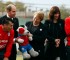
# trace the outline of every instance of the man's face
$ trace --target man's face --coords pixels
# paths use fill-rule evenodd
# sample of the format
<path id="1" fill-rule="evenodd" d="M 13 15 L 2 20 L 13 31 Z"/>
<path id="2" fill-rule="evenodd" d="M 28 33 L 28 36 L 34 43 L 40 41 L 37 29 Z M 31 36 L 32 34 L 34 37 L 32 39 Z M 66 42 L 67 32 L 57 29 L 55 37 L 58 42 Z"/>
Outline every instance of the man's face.
<path id="1" fill-rule="evenodd" d="M 13 27 L 13 23 L 9 21 L 9 24 L 4 24 L 4 27 L 7 32 L 9 32 Z"/>
<path id="2" fill-rule="evenodd" d="M 8 12 L 9 17 L 14 18 L 16 14 L 16 7 L 12 7 L 11 11 Z"/>

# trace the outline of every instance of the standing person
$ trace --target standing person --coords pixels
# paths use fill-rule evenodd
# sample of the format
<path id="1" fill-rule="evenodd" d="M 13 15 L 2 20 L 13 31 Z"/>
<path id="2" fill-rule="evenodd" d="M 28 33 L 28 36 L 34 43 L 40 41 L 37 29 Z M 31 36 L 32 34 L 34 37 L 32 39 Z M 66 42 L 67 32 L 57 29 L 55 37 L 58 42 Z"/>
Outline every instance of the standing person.
<path id="1" fill-rule="evenodd" d="M 65 22 L 65 29 L 67 40 L 66 50 L 67 56 L 67 60 L 70 60 L 70 17 L 66 17 Z"/>
<path id="2" fill-rule="evenodd" d="M 19 25 L 19 23 L 18 18 L 15 17 L 16 13 L 16 9 L 15 5 L 11 4 L 9 4 L 6 8 L 7 14 L 4 16 L 0 18 L 0 24 L 2 24 L 2 21 L 7 18 L 9 18 L 13 20 L 14 24 L 13 29 L 14 27 L 14 35 L 15 33 L 14 37 L 15 39 L 18 35 L 17 31 L 16 31 Z M 16 56 L 17 52 L 16 48 L 16 44 L 14 42 L 12 49 L 11 53 L 12 53 L 10 57 L 9 56 L 9 60 L 16 60 Z"/>
<path id="3" fill-rule="evenodd" d="M 64 20 L 61 19 L 61 16 L 59 8 L 57 6 L 53 6 L 50 10 L 49 15 L 49 19 L 46 20 L 44 24 L 45 24 L 45 25 L 48 30 L 48 38 L 47 36 L 48 41 L 48 45 L 45 55 L 45 59 L 48 60 L 56 60 L 57 57 L 60 57 L 60 60 L 65 60 L 66 59 L 65 56 L 66 58 L 65 45 L 64 41 L 66 34 L 65 35 L 64 24 Z"/>
<path id="4" fill-rule="evenodd" d="M 11 53 L 12 46 L 13 42 L 14 34 L 13 25 L 13 21 L 10 19 L 6 19 L 2 21 L 2 25 L 0 25 L 0 60 L 10 60 L 8 59 Z"/>
<path id="5" fill-rule="evenodd" d="M 45 34 L 45 29 L 44 24 L 41 23 L 41 21 L 42 21 L 44 17 L 44 13 L 42 12 L 35 12 L 33 18 L 33 20 L 29 22 L 26 23 L 27 28 L 29 31 L 33 36 L 33 40 L 31 41 L 30 42 L 30 43 L 35 50 L 35 51 L 39 52 L 39 55 L 36 57 L 32 57 L 28 60 L 43 60 L 44 52 L 44 48 Z"/>

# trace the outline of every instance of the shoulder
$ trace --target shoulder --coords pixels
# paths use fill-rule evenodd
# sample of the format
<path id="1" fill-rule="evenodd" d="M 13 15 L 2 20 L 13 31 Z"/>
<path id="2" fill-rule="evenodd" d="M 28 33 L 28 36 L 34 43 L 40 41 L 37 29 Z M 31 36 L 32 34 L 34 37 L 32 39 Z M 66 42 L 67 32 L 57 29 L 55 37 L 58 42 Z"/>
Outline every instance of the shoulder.
<path id="1" fill-rule="evenodd" d="M 46 21 L 45 19 L 45 24 L 48 23 L 50 23 L 50 20 L 48 18 Z"/>
<path id="2" fill-rule="evenodd" d="M 1 16 L 0 19 L 4 19 L 8 17 L 5 15 L 3 16 Z"/>
<path id="3" fill-rule="evenodd" d="M 9 32 L 12 34 L 14 34 L 14 29 L 13 29 Z"/>
<path id="4" fill-rule="evenodd" d="M 18 18 L 16 17 L 12 19 L 15 21 L 18 21 Z"/>
<path id="5" fill-rule="evenodd" d="M 70 17 L 66 17 L 68 18 L 65 18 L 65 22 L 69 22 L 70 24 Z"/>
<path id="6" fill-rule="evenodd" d="M 25 25 L 29 25 L 33 22 L 32 21 L 28 21 L 28 23 L 27 21 Z"/>
<path id="7" fill-rule="evenodd" d="M 63 23 L 64 25 L 64 19 L 61 19 L 60 18 L 59 23 Z"/>

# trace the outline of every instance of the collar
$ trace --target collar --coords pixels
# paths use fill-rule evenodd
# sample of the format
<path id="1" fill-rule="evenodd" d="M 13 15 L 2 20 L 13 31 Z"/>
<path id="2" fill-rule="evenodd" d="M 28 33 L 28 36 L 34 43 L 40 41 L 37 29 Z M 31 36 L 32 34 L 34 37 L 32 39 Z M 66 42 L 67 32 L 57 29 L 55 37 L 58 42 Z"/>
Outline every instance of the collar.
<path id="1" fill-rule="evenodd" d="M 8 14 L 7 13 L 7 17 L 10 18 Z M 12 18 L 11 18 L 12 20 L 14 19 Z"/>

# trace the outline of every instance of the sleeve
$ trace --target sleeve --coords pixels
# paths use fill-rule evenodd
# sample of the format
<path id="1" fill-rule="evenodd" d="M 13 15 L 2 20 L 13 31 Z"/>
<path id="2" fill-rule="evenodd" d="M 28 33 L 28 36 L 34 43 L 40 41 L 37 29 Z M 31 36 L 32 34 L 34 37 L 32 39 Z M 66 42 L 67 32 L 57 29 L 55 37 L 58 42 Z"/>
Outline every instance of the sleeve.
<path id="1" fill-rule="evenodd" d="M 9 39 L 7 44 L 6 49 L 4 56 L 5 57 L 9 57 L 11 53 L 12 46 L 14 37 L 14 30 L 12 30 L 10 34 Z"/>
<path id="2" fill-rule="evenodd" d="M 67 36 L 69 36 L 70 34 L 70 17 L 69 17 L 65 19 L 65 31 Z"/>

